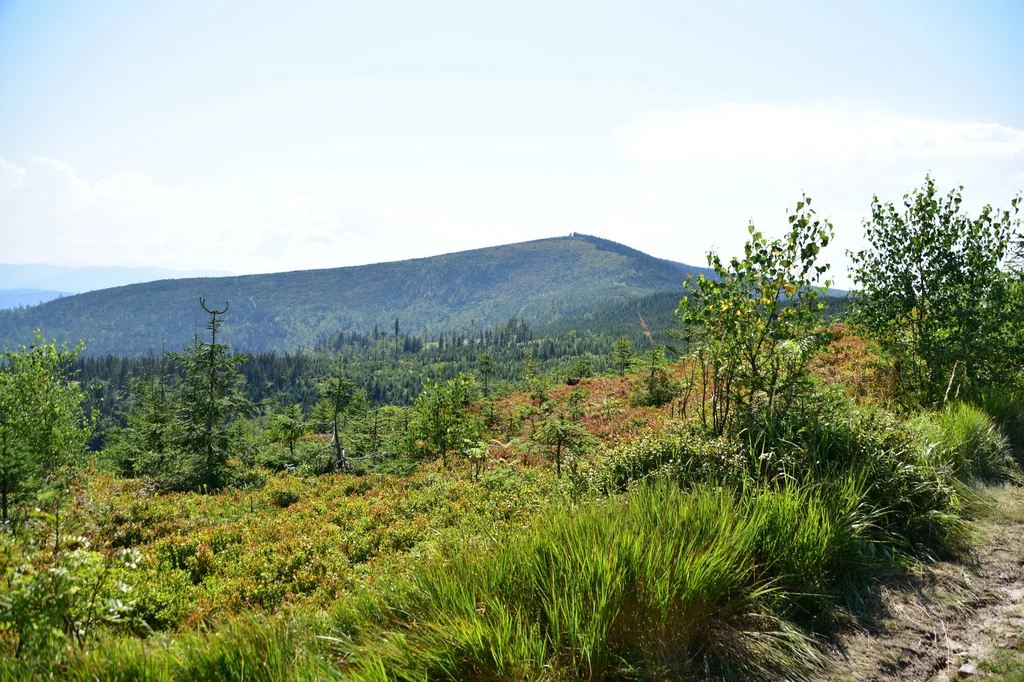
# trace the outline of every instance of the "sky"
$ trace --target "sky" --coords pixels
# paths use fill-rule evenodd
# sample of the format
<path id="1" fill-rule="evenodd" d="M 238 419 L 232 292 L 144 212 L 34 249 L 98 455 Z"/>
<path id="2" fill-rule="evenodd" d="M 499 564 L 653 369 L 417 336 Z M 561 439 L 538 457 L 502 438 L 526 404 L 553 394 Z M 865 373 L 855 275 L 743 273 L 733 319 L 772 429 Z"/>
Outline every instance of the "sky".
<path id="1" fill-rule="evenodd" d="M 942 189 L 962 185 L 969 210 L 987 203 L 1005 207 L 1024 186 L 1024 2 L 552 2 L 231 2 L 179 0 L 175 2 L 0 0 L 0 262 L 204 268 L 246 273 L 343 266 L 416 257 L 579 232 L 605 237 L 667 259 L 702 265 L 709 249 L 728 255 L 741 251 L 750 221 L 769 235 L 781 234 L 787 214 L 805 192 L 836 227 L 836 239 L 825 253 L 840 284 L 846 282 L 847 249 L 859 249 L 872 196 L 897 201 L 931 172 Z"/>

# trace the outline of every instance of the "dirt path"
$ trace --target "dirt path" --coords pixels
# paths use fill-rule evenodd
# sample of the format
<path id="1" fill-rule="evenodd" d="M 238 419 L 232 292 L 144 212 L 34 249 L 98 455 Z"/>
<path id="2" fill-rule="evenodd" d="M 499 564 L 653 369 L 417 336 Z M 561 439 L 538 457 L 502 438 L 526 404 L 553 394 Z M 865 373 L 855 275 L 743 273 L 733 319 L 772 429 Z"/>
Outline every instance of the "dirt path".
<path id="1" fill-rule="evenodd" d="M 864 631 L 845 638 L 835 665 L 822 676 L 822 680 L 890 681 L 895 680 L 928 682 L 961 678 L 980 678 L 986 675 L 984 664 L 974 672 L 977 663 L 989 660 L 1001 649 L 1016 648 L 1018 638 L 1024 638 L 1024 492 L 1016 488 L 990 491 L 996 503 L 993 512 L 977 523 L 977 549 L 972 561 L 967 563 L 940 563 L 927 568 L 902 583 L 882 589 L 880 609 L 884 616 Z"/>

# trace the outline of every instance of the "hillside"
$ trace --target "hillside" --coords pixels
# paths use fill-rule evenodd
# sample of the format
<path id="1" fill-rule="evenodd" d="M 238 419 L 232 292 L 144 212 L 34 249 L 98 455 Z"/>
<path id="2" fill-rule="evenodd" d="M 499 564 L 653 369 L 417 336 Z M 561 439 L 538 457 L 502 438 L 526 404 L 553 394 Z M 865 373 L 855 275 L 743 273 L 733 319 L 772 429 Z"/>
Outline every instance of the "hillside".
<path id="1" fill-rule="evenodd" d="M 30 341 L 35 327 L 63 342 L 85 341 L 87 354 L 137 355 L 160 347 L 162 340 L 173 350 L 187 344 L 206 321 L 197 303 L 201 295 L 216 307 L 231 302 L 221 338 L 235 348 L 247 351 L 286 350 L 306 347 L 339 330 L 372 331 L 374 324 L 389 330 L 397 317 L 404 331 L 469 329 L 516 316 L 540 322 L 585 311 L 600 305 L 658 292 L 678 290 L 687 273 L 702 270 L 656 258 L 608 240 L 575 235 L 410 260 L 343 268 L 228 277 L 165 280 L 84 293 L 23 310 L 0 311 L 0 347 L 13 347 Z"/>

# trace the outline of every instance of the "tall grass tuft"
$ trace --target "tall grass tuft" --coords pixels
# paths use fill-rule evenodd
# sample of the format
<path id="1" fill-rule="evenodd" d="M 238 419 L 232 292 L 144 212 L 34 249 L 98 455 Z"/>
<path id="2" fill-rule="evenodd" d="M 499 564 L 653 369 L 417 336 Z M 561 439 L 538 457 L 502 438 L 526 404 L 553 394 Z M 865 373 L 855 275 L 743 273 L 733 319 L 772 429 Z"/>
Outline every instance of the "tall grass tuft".
<path id="1" fill-rule="evenodd" d="M 872 554 L 856 499 L 842 491 L 797 487 L 775 490 L 750 490 L 743 496 L 718 488 L 699 487 L 686 494 L 674 485 L 652 482 L 627 495 L 549 513 L 512 541 L 468 550 L 417 570 L 409 582 L 338 605 L 336 613 L 338 654 L 353 679 L 521 680 L 686 679 L 694 676 L 733 679 L 799 679 L 821 661 L 813 637 L 793 624 L 792 618 L 811 625 L 831 610 L 836 582 L 868 570 Z"/>
<path id="2" fill-rule="evenodd" d="M 963 403 L 954 403 L 938 413 L 923 413 L 911 422 L 911 427 L 920 437 L 925 450 L 924 459 L 935 467 L 945 469 L 956 479 L 967 481 L 1000 482 L 1016 480 L 1017 474 L 1010 443 L 990 416 L 976 407 Z"/>
<path id="3" fill-rule="evenodd" d="M 1024 395 L 1019 391 L 1001 391 L 992 393 L 982 401 L 981 406 L 995 421 L 1009 442 L 1018 463 L 1024 462 Z"/>

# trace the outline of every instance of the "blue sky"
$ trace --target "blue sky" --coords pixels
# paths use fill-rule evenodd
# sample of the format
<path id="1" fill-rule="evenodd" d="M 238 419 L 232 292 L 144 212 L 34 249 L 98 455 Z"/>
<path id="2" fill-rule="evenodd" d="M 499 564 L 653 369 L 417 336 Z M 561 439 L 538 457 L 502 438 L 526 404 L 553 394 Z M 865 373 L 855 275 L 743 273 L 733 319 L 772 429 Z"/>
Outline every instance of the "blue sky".
<path id="1" fill-rule="evenodd" d="M 337 266 L 396 259 L 577 232 L 597 234 L 675 260 L 701 264 L 708 248 L 731 254 L 742 246 L 748 220 L 770 232 L 784 224 L 786 210 L 806 191 L 834 221 L 839 236 L 830 256 L 842 281 L 846 248 L 856 248 L 872 194 L 897 200 L 930 170 L 944 187 L 963 183 L 969 205 L 1006 204 L 1024 186 L 1023 3 L 518 2 L 514 3 L 177 2 L 173 3 L 0 1 L 0 261 L 227 269 L 237 273 Z"/>

